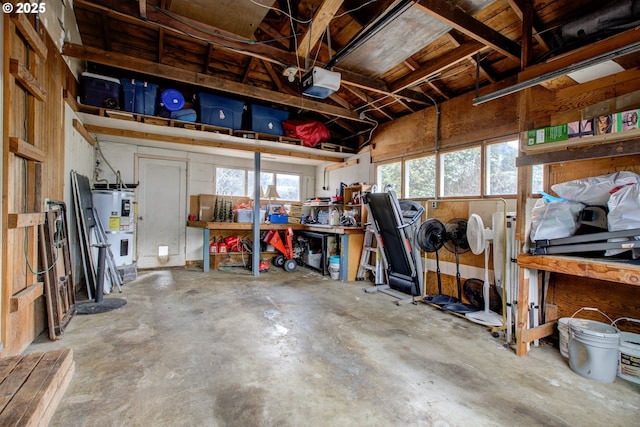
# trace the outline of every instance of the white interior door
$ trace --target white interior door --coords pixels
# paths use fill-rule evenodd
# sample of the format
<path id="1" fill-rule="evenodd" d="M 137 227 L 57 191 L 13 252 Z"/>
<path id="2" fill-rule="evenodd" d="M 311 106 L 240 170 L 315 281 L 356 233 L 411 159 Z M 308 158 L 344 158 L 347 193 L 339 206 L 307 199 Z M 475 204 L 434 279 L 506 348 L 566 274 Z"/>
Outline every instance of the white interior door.
<path id="1" fill-rule="evenodd" d="M 186 262 L 186 228 L 187 162 L 181 159 L 151 158 L 139 156 L 137 161 L 138 203 L 137 226 L 137 264 L 139 268 L 153 268 L 169 266 L 183 266 Z"/>

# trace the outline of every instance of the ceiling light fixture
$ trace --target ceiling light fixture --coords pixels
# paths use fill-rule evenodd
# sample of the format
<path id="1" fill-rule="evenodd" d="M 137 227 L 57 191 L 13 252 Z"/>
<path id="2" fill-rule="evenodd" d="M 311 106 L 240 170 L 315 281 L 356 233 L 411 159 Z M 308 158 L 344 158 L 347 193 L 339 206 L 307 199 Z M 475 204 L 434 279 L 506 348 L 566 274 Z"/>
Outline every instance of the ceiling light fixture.
<path id="1" fill-rule="evenodd" d="M 294 82 L 295 78 L 296 75 L 298 71 L 297 67 L 294 67 L 293 66 L 286 68 L 283 72 L 283 76 L 287 77 L 289 82 Z"/>

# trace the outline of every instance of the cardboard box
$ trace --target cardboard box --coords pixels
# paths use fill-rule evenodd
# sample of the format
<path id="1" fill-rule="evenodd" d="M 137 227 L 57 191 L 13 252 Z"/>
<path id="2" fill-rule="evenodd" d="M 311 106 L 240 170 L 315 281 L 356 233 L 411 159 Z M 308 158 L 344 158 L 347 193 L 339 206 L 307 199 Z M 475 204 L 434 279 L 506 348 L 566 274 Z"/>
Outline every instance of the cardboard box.
<path id="1" fill-rule="evenodd" d="M 198 217 L 200 221 L 213 221 L 213 216 L 215 204 L 216 196 L 212 195 L 200 194 L 198 197 Z"/>

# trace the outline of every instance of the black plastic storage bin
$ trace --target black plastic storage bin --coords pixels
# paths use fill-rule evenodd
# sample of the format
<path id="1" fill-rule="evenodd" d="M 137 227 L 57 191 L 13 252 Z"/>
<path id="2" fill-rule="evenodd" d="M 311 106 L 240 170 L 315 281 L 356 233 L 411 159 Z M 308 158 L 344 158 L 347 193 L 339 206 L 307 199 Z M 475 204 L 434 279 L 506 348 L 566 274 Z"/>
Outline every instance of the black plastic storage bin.
<path id="1" fill-rule="evenodd" d="M 112 109 L 116 109 L 120 108 L 120 93 L 121 85 L 119 80 L 115 78 L 100 75 L 88 72 L 82 72 L 80 78 L 81 100 L 82 104 Z"/>
<path id="2" fill-rule="evenodd" d="M 282 124 L 282 122 L 288 119 L 289 115 L 287 111 L 280 110 L 273 108 L 252 104 L 250 107 L 251 121 L 252 131 L 261 133 L 284 136 L 284 130 Z"/>
<path id="3" fill-rule="evenodd" d="M 200 122 L 206 124 L 228 128 L 235 130 L 241 129 L 243 116 L 245 105 L 244 101 L 228 98 L 203 92 L 199 92 L 198 98 L 200 117 Z"/>
<path id="4" fill-rule="evenodd" d="M 156 115 L 156 111 L 158 92 L 158 85 L 156 84 L 140 80 L 123 78 L 120 80 L 122 87 L 123 99 L 122 108 L 123 110 L 139 114 L 152 115 Z"/>

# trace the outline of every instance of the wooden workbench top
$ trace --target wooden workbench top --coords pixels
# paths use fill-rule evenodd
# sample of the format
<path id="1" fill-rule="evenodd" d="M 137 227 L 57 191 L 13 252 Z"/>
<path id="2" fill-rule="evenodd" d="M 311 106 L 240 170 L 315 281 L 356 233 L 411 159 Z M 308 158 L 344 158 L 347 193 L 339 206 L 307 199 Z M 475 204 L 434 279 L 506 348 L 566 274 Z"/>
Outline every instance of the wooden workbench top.
<path id="1" fill-rule="evenodd" d="M 591 258 L 575 256 L 541 255 L 536 255 L 520 254 L 517 259 L 519 267 L 542 270 L 571 275 L 615 282 L 638 286 L 640 286 L 640 262 L 634 261 L 611 258 Z"/>
<path id="2" fill-rule="evenodd" d="M 364 231 L 359 227 L 349 227 L 322 225 L 317 224 L 311 225 L 291 223 L 277 224 L 260 223 L 260 230 L 270 230 L 275 229 L 280 230 L 284 230 L 290 227 L 294 230 L 303 230 L 323 233 L 340 234 L 362 234 Z M 254 223 L 222 222 L 192 221 L 187 221 L 187 226 L 197 228 L 206 228 L 214 230 L 252 230 Z"/>

